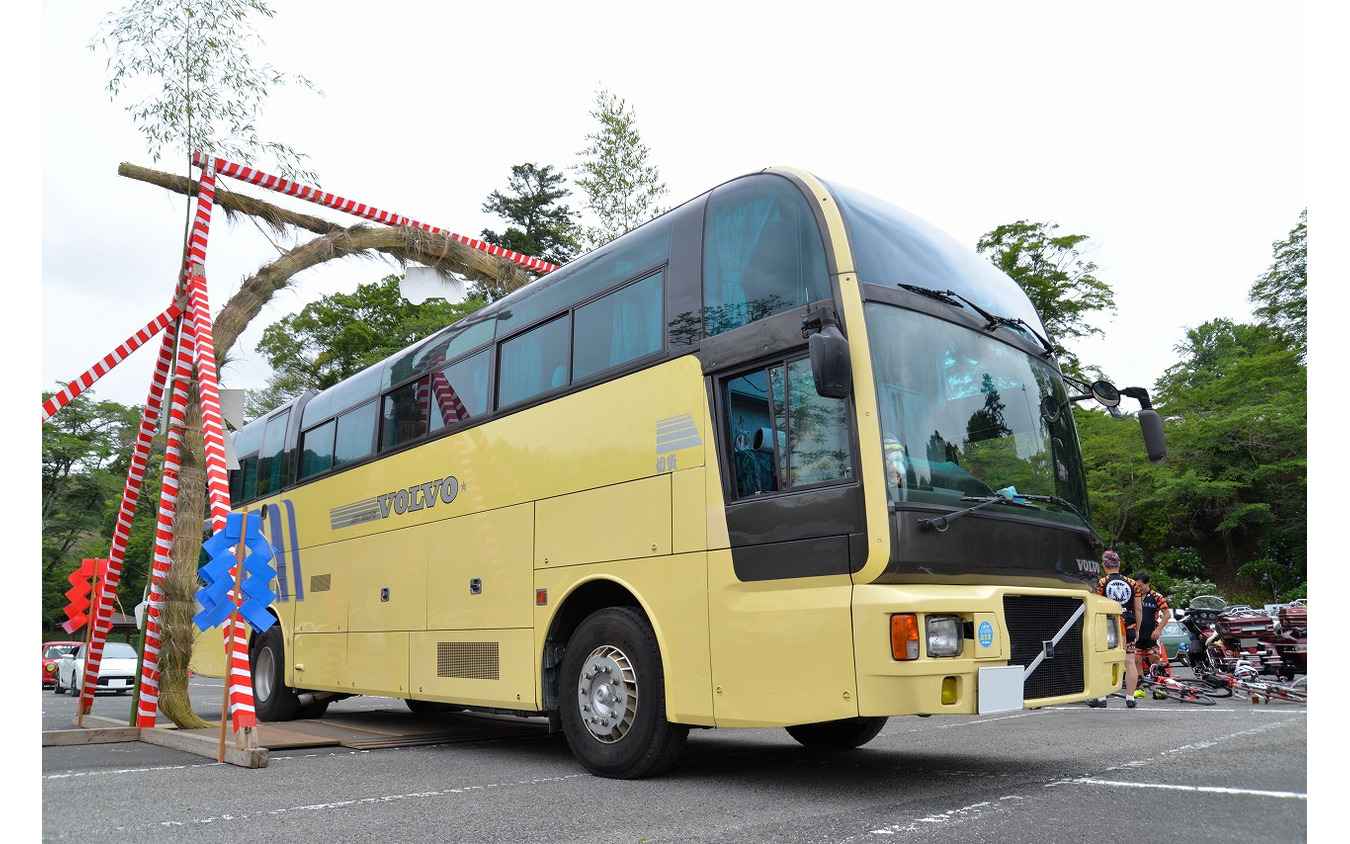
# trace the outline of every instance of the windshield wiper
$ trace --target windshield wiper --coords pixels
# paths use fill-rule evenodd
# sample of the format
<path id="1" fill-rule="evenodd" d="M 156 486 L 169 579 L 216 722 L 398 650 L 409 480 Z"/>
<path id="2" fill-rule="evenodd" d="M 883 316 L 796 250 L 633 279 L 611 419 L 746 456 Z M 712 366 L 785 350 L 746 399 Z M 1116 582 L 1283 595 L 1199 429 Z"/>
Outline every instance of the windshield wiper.
<path id="1" fill-rule="evenodd" d="M 1043 357 L 1052 357 L 1055 353 L 1055 349 L 1048 339 L 1038 332 L 1023 319 L 1003 317 L 992 313 L 961 294 L 949 289 L 942 291 L 915 285 L 900 283 L 899 287 L 955 306 L 966 305 L 988 321 L 984 329 L 991 332 L 1002 325 L 1024 330 L 1038 341 L 1044 350 Z"/>
<path id="2" fill-rule="evenodd" d="M 991 504 L 998 503 L 1005 505 L 1035 509 L 1041 509 L 1032 504 L 1018 501 L 1011 497 L 1004 495 L 963 497 L 961 502 L 977 501 L 975 505 L 962 510 L 929 519 L 924 519 L 919 522 L 921 530 L 943 530 L 948 523 L 967 514 Z"/>
<path id="3" fill-rule="evenodd" d="M 1031 501 L 1051 503 L 1067 508 L 1083 522 L 1098 543 L 1105 547 L 1106 543 L 1093 526 L 1072 503 L 1058 496 L 1048 495 L 1018 494 L 1017 497 Z"/>

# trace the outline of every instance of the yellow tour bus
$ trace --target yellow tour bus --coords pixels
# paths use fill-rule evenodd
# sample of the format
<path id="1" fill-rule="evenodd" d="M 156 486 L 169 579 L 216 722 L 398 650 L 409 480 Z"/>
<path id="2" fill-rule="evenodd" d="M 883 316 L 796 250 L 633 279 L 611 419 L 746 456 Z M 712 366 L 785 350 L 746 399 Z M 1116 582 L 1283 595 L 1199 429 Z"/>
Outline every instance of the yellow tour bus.
<path id="1" fill-rule="evenodd" d="M 1009 277 L 947 235 L 892 205 L 796 169 L 774 167 L 720 185 L 331 388 L 304 394 L 236 432 L 232 501 L 257 517 L 276 554 L 274 625 L 250 641 L 255 703 L 261 721 L 320 717 L 332 701 L 359 694 L 403 698 L 412 712 L 469 711 L 546 718 L 589 772 L 618 779 L 655 775 L 675 762 L 691 728 L 780 726 L 808 748 L 852 749 L 874 739 L 890 716 L 991 713 L 1082 701 L 1120 688 L 1125 658 L 1117 604 L 1091 593 L 1100 556 L 1070 404 L 1093 397 L 1114 406 L 1122 391 L 1065 380 L 1032 303 Z M 222 677 L 220 634 L 209 630 L 193 661 L 198 672 Z M 1162 457 L 1161 422 L 1141 409 L 1150 456 Z"/>

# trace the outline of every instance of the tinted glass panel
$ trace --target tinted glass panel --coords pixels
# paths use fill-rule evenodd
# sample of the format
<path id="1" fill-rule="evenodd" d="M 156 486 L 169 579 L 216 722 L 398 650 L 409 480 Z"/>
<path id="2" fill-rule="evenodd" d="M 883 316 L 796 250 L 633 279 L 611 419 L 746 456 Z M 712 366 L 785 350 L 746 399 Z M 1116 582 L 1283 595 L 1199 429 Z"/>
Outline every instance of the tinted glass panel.
<path id="1" fill-rule="evenodd" d="M 333 466 L 334 433 L 336 428 L 336 420 L 332 420 L 307 432 L 302 437 L 301 461 L 299 477 L 303 478 L 326 471 Z"/>
<path id="2" fill-rule="evenodd" d="M 920 313 L 871 302 L 864 306 L 886 454 L 889 493 L 892 500 L 964 506 L 960 499 L 999 492 L 1059 496 L 1086 514 L 1086 487 L 1073 418 L 1063 381 L 1049 365 L 991 336 Z M 1069 510 L 1047 509 L 1039 517 L 1081 524 Z M 1018 515 L 1035 514 L 1034 508 L 1019 508 Z M 1058 409 L 1047 415 L 1045 407 Z"/>
<path id="3" fill-rule="evenodd" d="M 373 452 L 375 431 L 377 421 L 376 402 L 372 401 L 338 417 L 335 441 L 333 465 L 335 468 L 351 461 L 365 457 Z"/>
<path id="4" fill-rule="evenodd" d="M 278 491 L 288 478 L 289 453 L 284 451 L 286 428 L 289 421 L 290 410 L 269 419 L 265 427 L 259 462 L 259 474 L 257 482 L 257 494 L 261 496 Z"/>
<path id="5" fill-rule="evenodd" d="M 409 378 L 432 370 L 478 347 L 488 344 L 493 338 L 495 320 L 474 315 L 478 321 L 467 325 L 458 324 L 443 330 L 415 348 L 391 360 L 384 377 L 383 386 L 387 387 L 393 383 L 399 383 Z"/>
<path id="6" fill-rule="evenodd" d="M 799 189 L 782 177 L 765 175 L 740 179 L 716 189 L 709 200 L 705 225 L 704 293 L 706 334 L 711 336 L 761 318 L 829 297 L 830 291 L 823 244 L 814 216 Z"/>
<path id="7" fill-rule="evenodd" d="M 570 320 L 565 316 L 501 343 L 498 394 L 498 406 L 503 407 L 529 398 L 545 391 L 568 384 L 568 345 Z"/>
<path id="8" fill-rule="evenodd" d="M 728 380 L 723 397 L 727 427 L 732 445 L 732 465 L 735 494 L 740 498 L 847 479 L 852 475 L 851 445 L 845 401 L 820 397 L 815 390 L 809 360 L 802 359 L 786 363 L 780 363 Z"/>
<path id="9" fill-rule="evenodd" d="M 794 487 L 850 477 L 852 463 L 845 402 L 841 400 L 824 398 L 816 392 L 809 359 L 788 363 L 787 413 L 788 462 L 787 466 L 788 486 Z"/>
<path id="10" fill-rule="evenodd" d="M 634 276 L 638 272 L 666 261 L 669 257 L 671 218 L 667 216 L 650 222 L 628 234 L 516 291 L 498 302 L 496 336 L 501 337 L 540 318 L 559 311 Z"/>
<path id="11" fill-rule="evenodd" d="M 456 425 L 486 413 L 487 407 L 489 353 L 485 350 L 477 355 L 451 365 L 430 376 L 431 431 Z"/>
<path id="12" fill-rule="evenodd" d="M 573 351 L 573 378 L 580 378 L 659 350 L 661 345 L 663 275 L 658 273 L 639 282 L 621 289 L 576 310 Z"/>
<path id="13" fill-rule="evenodd" d="M 398 389 L 384 397 L 381 449 L 386 449 L 421 437 L 429 431 L 430 408 L 429 404 L 430 378 L 425 376 Z"/>
<path id="14" fill-rule="evenodd" d="M 1026 295 L 986 258 L 925 221 L 891 204 L 845 187 L 832 184 L 828 187 L 837 200 L 843 216 L 860 281 L 884 285 L 907 284 L 939 290 L 951 289 L 999 316 L 1022 319 L 1045 335 L 1041 320 Z"/>

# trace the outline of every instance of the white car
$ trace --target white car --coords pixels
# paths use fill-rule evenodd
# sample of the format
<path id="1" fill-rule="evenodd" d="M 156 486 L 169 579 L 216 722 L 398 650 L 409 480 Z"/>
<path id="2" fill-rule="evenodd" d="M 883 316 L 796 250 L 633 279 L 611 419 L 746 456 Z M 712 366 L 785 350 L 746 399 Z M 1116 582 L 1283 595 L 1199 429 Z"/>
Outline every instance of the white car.
<path id="1" fill-rule="evenodd" d="M 110 641 L 105 643 L 99 666 L 97 691 L 114 691 L 123 695 L 134 687 L 139 653 L 129 643 Z M 58 661 L 54 690 L 57 695 L 66 692 L 72 697 L 79 696 L 83 681 L 85 644 L 81 644 Z"/>

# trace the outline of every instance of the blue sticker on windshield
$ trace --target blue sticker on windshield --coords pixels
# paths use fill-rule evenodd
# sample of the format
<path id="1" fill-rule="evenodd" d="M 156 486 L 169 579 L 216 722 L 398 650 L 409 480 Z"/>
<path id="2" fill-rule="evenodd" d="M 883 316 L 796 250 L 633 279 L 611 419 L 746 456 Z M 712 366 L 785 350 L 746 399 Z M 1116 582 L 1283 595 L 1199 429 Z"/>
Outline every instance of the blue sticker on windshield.
<path id="1" fill-rule="evenodd" d="M 983 621 L 980 625 L 978 631 L 979 642 L 982 648 L 989 648 L 993 642 L 993 629 L 991 624 L 987 621 Z"/>

